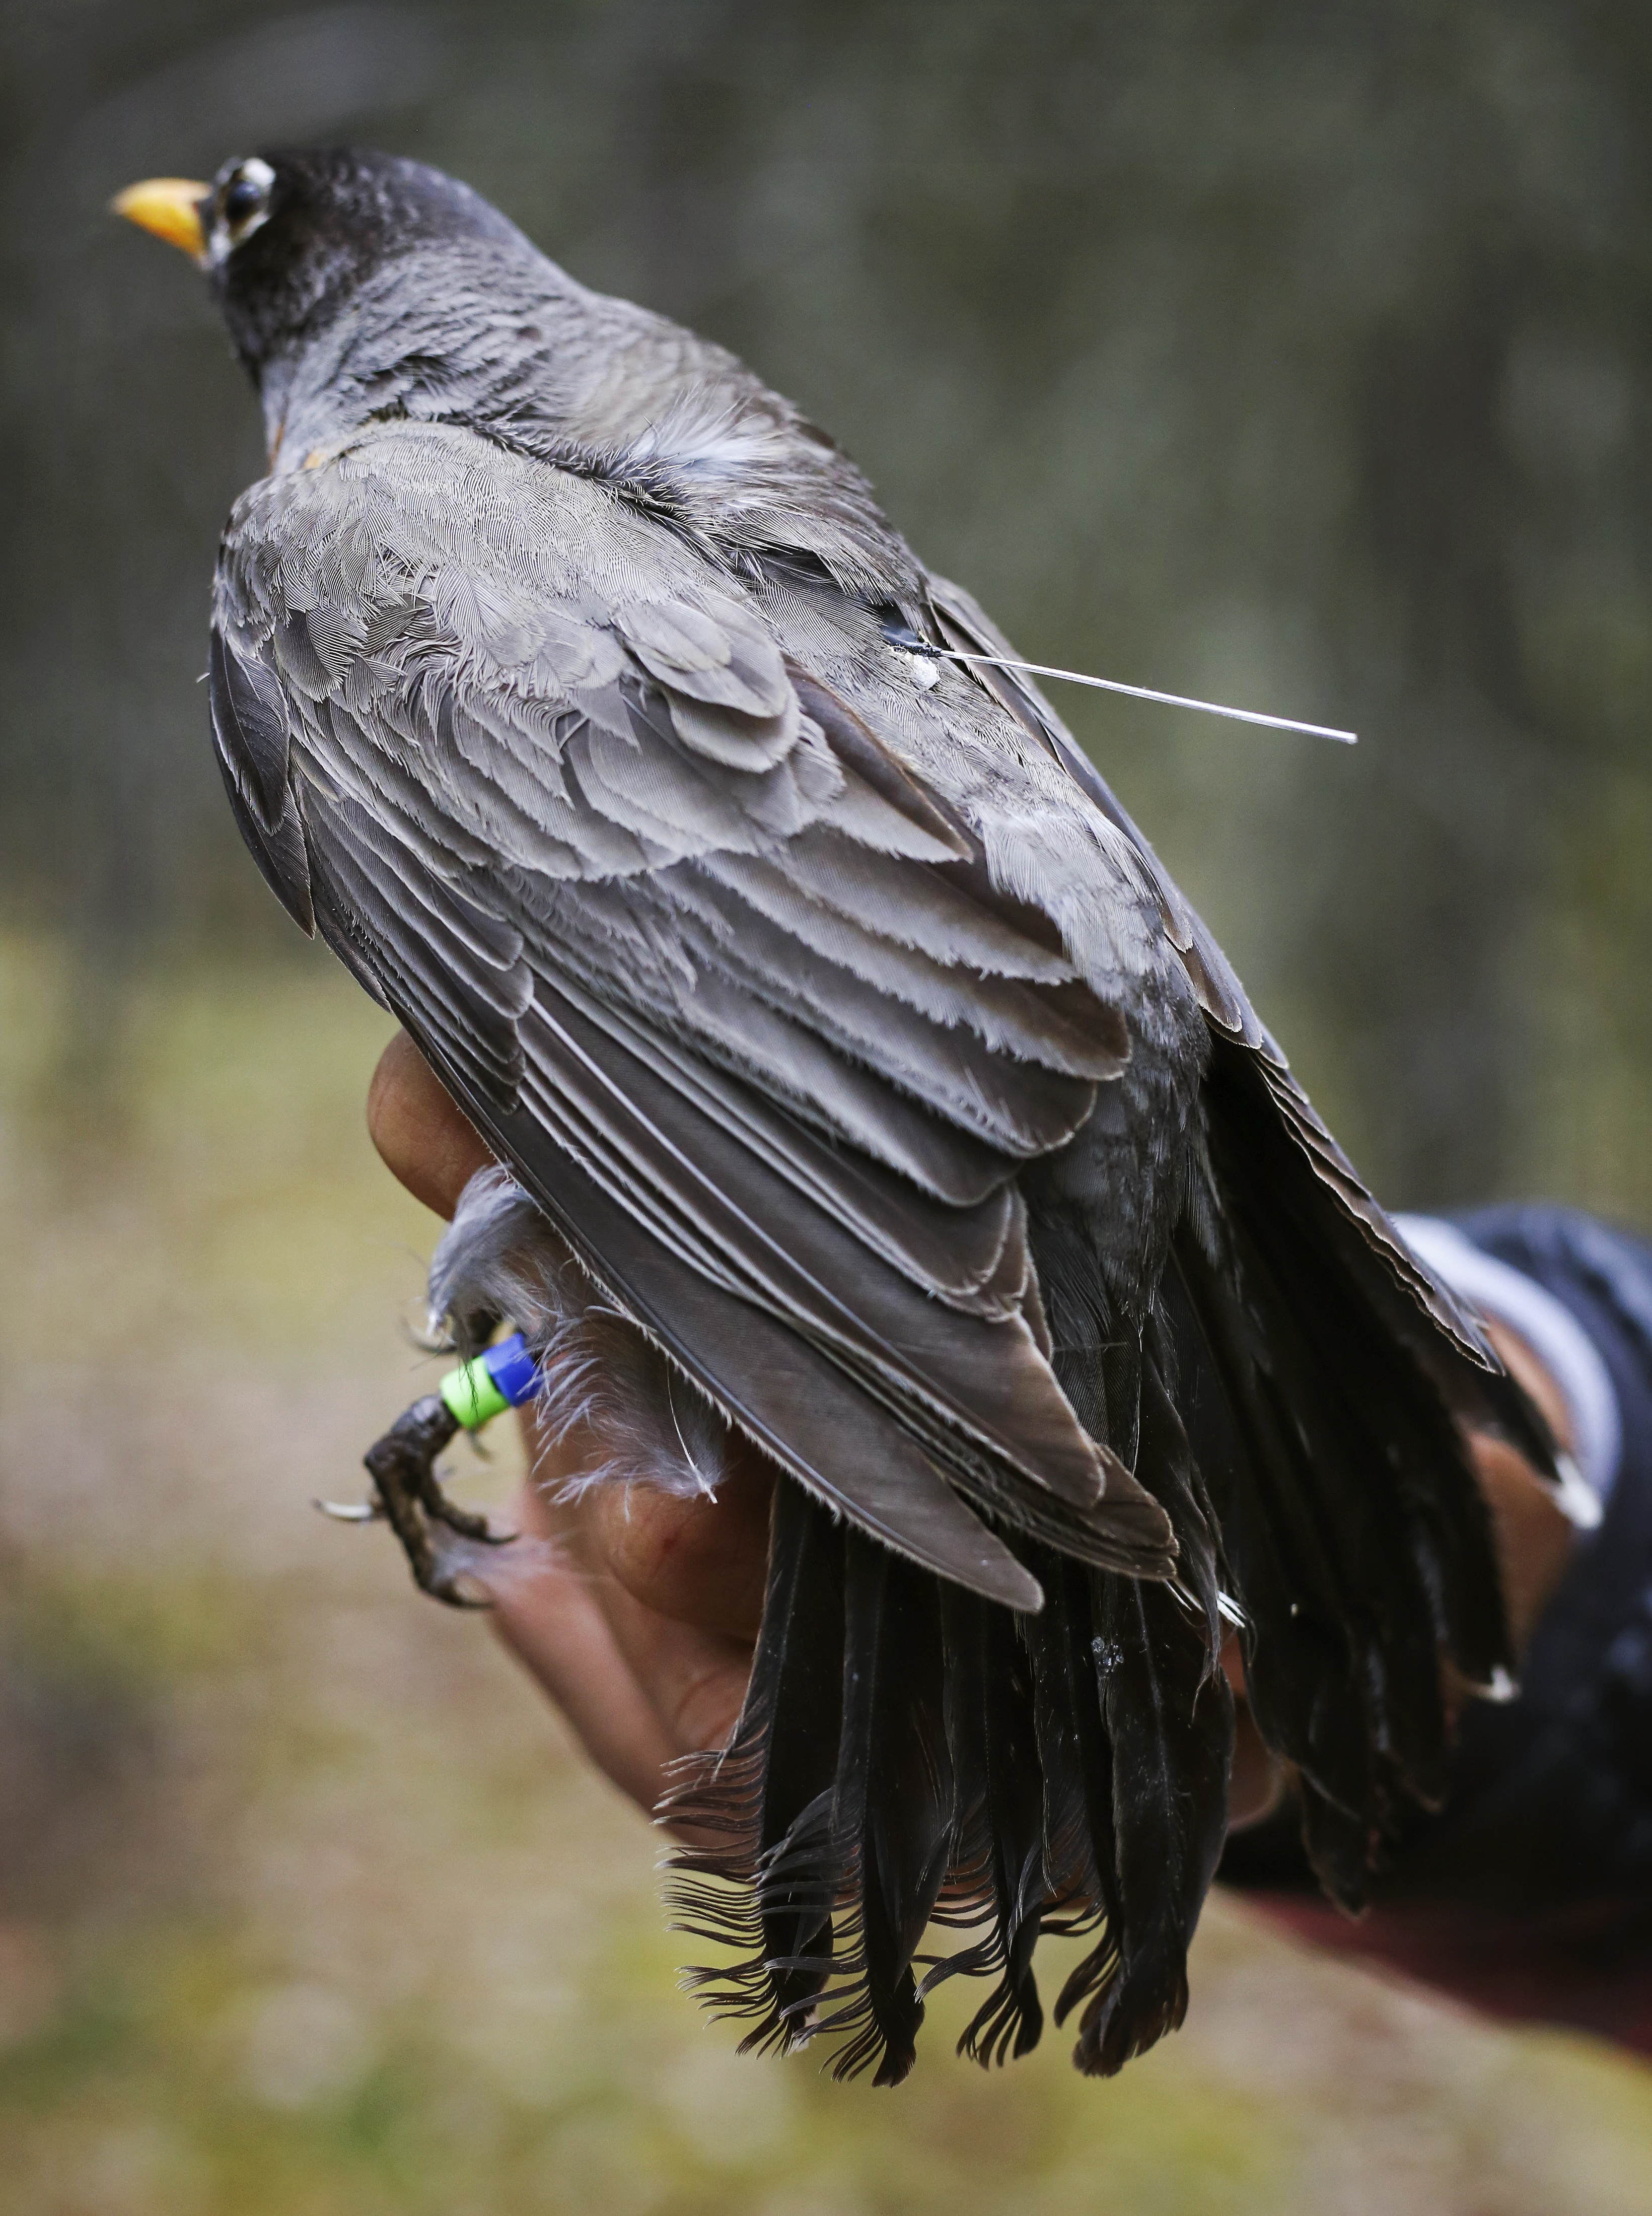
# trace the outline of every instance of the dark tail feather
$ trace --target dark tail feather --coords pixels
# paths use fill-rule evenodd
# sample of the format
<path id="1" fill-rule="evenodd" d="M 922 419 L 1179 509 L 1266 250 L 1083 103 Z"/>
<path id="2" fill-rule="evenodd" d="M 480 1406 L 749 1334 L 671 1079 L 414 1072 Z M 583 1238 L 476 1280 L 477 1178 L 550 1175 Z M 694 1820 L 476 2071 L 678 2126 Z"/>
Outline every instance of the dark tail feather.
<path id="1" fill-rule="evenodd" d="M 1035 1675 L 1037 1736 L 1044 1780 L 1046 1870 L 1053 1903 L 1045 1927 L 1064 1936 L 1098 1933 L 1095 1945 L 1067 1979 L 1055 2006 L 1054 2019 L 1060 2025 L 1078 2004 L 1105 1991 L 1115 1981 L 1123 1961 L 1124 1913 L 1118 1873 L 1113 1746 L 1102 1711 L 1101 1665 L 1093 1607 L 1102 1580 L 1074 1563 L 1041 1565 L 1048 1597 L 1045 1611 L 1026 1627 Z"/>
<path id="2" fill-rule="evenodd" d="M 740 1954 L 734 1966 L 691 1969 L 686 1978 L 715 2014 L 755 2018 L 741 2049 L 788 2047 L 821 2035 L 838 2041 L 832 2065 L 840 2078 L 874 2067 L 878 2084 L 897 2083 L 911 2067 L 923 2010 L 911 1966 L 947 1868 L 955 1797 L 943 1708 L 940 1582 L 847 1527 L 788 1480 L 777 1485 L 765 1610 L 746 1702 L 727 1752 L 697 1760 L 662 1813 L 722 1837 L 675 1856 L 669 1893 L 677 1927 Z"/>
<path id="3" fill-rule="evenodd" d="M 843 1854 L 832 1819 L 841 1731 L 844 1613 L 844 1531 L 831 1513 L 783 1478 L 775 1487 L 765 1604 L 747 1696 L 731 1743 L 724 1754 L 697 1759 L 660 1812 L 724 1838 L 725 1844 L 685 1850 L 674 1858 L 668 1896 L 676 1927 L 741 1954 L 733 1967 L 690 1970 L 685 1975 L 715 2014 L 757 2017 L 741 2050 L 788 2047 L 807 2035 L 808 2013 L 832 1973 L 835 1940 L 832 1919 L 842 1892 Z"/>
<path id="4" fill-rule="evenodd" d="M 1100 1730 L 1111 1747 L 1111 1839 L 1095 1820 L 1091 1837 L 1111 1848 L 1112 1868 L 1096 1854 L 1108 1924 L 1102 1940 L 1068 1980 L 1057 2008 L 1058 2022 L 1084 2000 L 1074 2062 L 1088 2074 L 1111 2075 L 1182 2022 L 1188 2001 L 1187 1953 L 1225 1837 L 1233 1727 L 1232 1698 L 1221 1669 L 1215 1528 L 1189 1444 L 1161 1372 L 1166 1354 L 1154 1331 L 1141 1370 L 1139 1475 L 1165 1508 L 1177 1532 L 1181 1567 L 1175 1587 L 1089 1572 L 1092 1688 L 1078 1713 L 1094 1733 L 1089 1702 L 1098 1702 Z"/>
<path id="5" fill-rule="evenodd" d="M 1225 1560 L 1250 1623 L 1246 1659 L 1250 1704 L 1265 1740 L 1301 1770 L 1305 1839 L 1317 1872 L 1336 1899 L 1359 1907 L 1397 1793 L 1431 1801 L 1444 1790 L 1449 1734 L 1438 1662 L 1443 1651 L 1471 1681 L 1485 1683 L 1508 1658 L 1487 1518 L 1445 1399 L 1418 1350 L 1426 1330 L 1280 1122 L 1252 1059 L 1218 1051 L 1209 1086 L 1211 1205 L 1194 1209 L 1179 1236 L 1166 1288 L 1188 1363 L 1217 1388 L 1189 1398 L 1197 1453 L 1219 1506 Z"/>
<path id="6" fill-rule="evenodd" d="M 677 1857 L 671 1892 L 679 1925 L 741 1954 L 733 1967 L 688 1973 L 714 2010 L 753 2019 L 745 2046 L 787 2047 L 819 2036 L 834 2043 L 833 2071 L 896 2084 L 911 2067 L 925 1993 L 955 1974 L 993 1980 L 959 2047 L 985 2065 L 1029 2052 L 1043 2029 L 1032 1957 L 1042 1930 L 1101 1935 L 1063 1997 L 1061 2015 L 1083 2002 L 1078 2066 L 1108 2074 L 1180 2022 L 1186 2003 L 1186 1953 L 1224 1831 L 1232 1706 L 1216 1663 L 1215 1548 L 1196 1473 L 1151 1345 L 1141 1368 L 1139 1475 L 1176 1526 L 1182 1569 L 1176 1589 L 1091 1569 L 1018 1537 L 1013 1543 L 1047 1596 L 1039 1615 L 1021 1617 L 912 1566 L 844 1525 L 789 1481 L 777 1485 L 765 1616 L 746 1703 L 728 1752 L 697 1764 L 669 1812 L 722 1836 Z M 914 1981 L 916 1951 L 930 1921 L 977 1935 Z"/>
<path id="7" fill-rule="evenodd" d="M 980 1939 L 937 1962 L 924 1983 L 925 1993 L 950 1975 L 998 1975 L 993 1990 L 961 2037 L 958 2050 L 985 2065 L 1030 2052 L 1041 2034 L 1043 2016 L 1031 1962 L 1049 1896 L 1044 1869 L 1045 1803 L 1033 1699 L 1033 1671 L 1017 1618 L 971 1595 L 949 1587 L 942 1594 L 946 1678 L 944 1714 L 957 1790 L 947 1894 L 937 1920 L 958 1929 L 986 1925 Z"/>
<path id="8" fill-rule="evenodd" d="M 924 2010 L 911 1966 L 947 1871 L 954 1805 L 954 1778 L 943 1717 L 940 1587 L 937 1581 L 851 1529 L 844 1532 L 846 1569 L 842 1723 L 832 1824 L 851 1904 L 837 1973 L 850 1981 L 845 1995 L 835 1988 L 814 2028 L 820 2034 L 849 2034 L 833 2057 L 833 2075 L 843 2079 L 875 2065 L 875 2083 L 899 2084 L 911 2068 Z"/>
<path id="9" fill-rule="evenodd" d="M 1219 1285 L 1190 1238 L 1182 1239 L 1171 1294 L 1185 1296 L 1188 1343 L 1201 1345 L 1214 1389 L 1198 1394 L 1192 1409 L 1196 1450 L 1218 1506 L 1229 1578 L 1248 1617 L 1244 1638 L 1248 1701 L 1268 1747 L 1298 1765 L 1305 1807 L 1322 1803 L 1337 1821 L 1309 1847 L 1314 1868 L 1333 1898 L 1353 1908 L 1361 1901 L 1370 1846 L 1372 1732 L 1351 1628 L 1343 1614 L 1337 1579 L 1302 1496 L 1301 1450 L 1259 1376 L 1260 1347 L 1244 1307 Z"/>

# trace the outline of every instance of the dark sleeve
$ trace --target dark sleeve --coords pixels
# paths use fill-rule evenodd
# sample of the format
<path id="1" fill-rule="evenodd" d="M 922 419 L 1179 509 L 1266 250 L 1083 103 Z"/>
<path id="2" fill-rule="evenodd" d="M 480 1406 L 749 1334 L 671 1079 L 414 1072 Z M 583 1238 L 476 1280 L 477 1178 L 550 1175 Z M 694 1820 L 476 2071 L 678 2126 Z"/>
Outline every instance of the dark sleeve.
<path id="1" fill-rule="evenodd" d="M 1639 2045 L 1652 2043 L 1652 1246 L 1572 1210 L 1523 1204 L 1459 1217 L 1459 1227 L 1481 1249 L 1526 1273 L 1566 1305 L 1603 1357 L 1618 1394 L 1623 1456 L 1600 1529 L 1588 1536 L 1531 1640 L 1518 1697 L 1502 1705 L 1473 1702 L 1464 1714 L 1454 1785 L 1444 1809 L 1403 1821 L 1358 1951 L 1381 1955 L 1501 2012 L 1585 2023 Z M 1230 1839 L 1219 1873 L 1221 1881 L 1255 1894 L 1312 1936 L 1336 1939 L 1335 1929 L 1317 1930 L 1293 1808 Z M 1518 1990 L 1460 1972 L 1464 1960 L 1510 1962 L 1518 1931 Z"/>

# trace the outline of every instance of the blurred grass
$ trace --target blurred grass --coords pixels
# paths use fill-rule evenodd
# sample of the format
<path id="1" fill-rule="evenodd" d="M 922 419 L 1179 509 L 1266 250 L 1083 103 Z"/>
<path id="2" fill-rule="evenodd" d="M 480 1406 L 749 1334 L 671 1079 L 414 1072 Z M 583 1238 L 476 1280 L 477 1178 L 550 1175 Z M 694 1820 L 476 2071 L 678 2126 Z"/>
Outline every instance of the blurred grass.
<path id="1" fill-rule="evenodd" d="M 809 2062 L 743 2061 L 676 1989 L 648 1829 L 587 1771 L 480 1625 L 419 1601 L 384 1536 L 323 1525 L 309 1497 L 349 1493 L 359 1452 L 426 1373 L 397 1326 L 415 1314 L 431 1222 L 383 1175 L 364 1136 L 360 1102 L 387 1021 L 324 961 L 159 969 L 135 982 L 115 1032 L 88 1042 L 74 970 L 54 941 L 0 942 L 0 1197 L 12 1257 L 0 1393 L 0 2205 L 21 2216 L 509 2216 L 517 2209 L 854 2216 L 863 2212 L 1117 2212 L 1641 2211 L 1652 2165 L 1652 2078 L 1587 2041 L 1497 2031 L 1261 1932 L 1219 1904 L 1200 1937 L 1188 2028 L 1110 2086 L 1078 2081 L 1057 2034 L 1031 2060 L 987 2079 L 949 2052 L 969 1997 L 938 1996 L 912 2082 L 894 2096 L 824 2082 Z M 506 1483 L 507 1453 L 469 1490 L 484 1499 Z"/>

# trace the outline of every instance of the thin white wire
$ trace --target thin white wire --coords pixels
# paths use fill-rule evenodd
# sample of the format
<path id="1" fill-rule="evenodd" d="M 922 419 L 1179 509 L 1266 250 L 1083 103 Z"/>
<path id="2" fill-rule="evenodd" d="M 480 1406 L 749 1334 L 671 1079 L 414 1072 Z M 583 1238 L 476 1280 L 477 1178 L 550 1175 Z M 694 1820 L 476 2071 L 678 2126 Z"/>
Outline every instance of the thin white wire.
<path id="1" fill-rule="evenodd" d="M 1170 705 L 1250 723 L 1324 737 L 1349 746 L 1358 742 L 1355 732 L 1177 695 L 1077 672 L 990 654 L 970 654 L 925 645 L 920 651 L 925 656 L 966 663 L 980 663 L 1074 683 L 1164 705 Z"/>

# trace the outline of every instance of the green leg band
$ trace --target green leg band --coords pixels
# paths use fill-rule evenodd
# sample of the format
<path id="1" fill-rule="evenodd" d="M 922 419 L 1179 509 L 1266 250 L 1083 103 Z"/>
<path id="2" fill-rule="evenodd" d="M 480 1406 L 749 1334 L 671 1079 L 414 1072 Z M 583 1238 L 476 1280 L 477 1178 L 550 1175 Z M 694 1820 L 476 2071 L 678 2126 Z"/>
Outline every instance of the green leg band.
<path id="1" fill-rule="evenodd" d="M 449 1372 L 439 1382 L 438 1393 L 458 1423 L 465 1430 L 477 1431 L 511 1405 L 494 1382 L 481 1357 Z"/>

